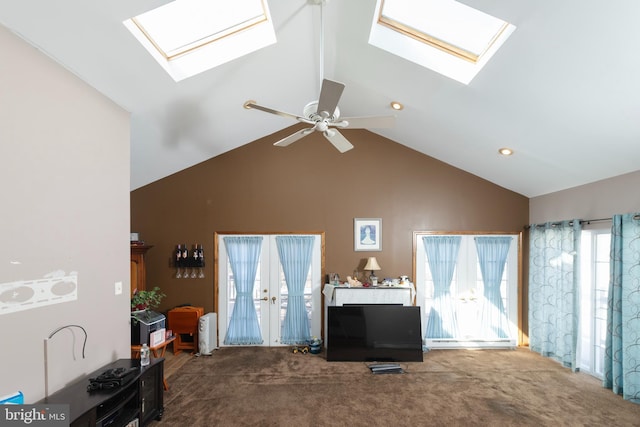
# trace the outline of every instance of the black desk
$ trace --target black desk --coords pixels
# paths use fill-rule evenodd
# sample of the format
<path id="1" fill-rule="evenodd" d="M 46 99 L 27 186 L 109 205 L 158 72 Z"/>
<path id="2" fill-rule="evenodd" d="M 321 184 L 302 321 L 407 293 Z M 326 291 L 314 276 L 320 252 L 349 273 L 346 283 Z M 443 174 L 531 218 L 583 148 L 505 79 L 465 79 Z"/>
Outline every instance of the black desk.
<path id="1" fill-rule="evenodd" d="M 130 421 L 138 418 L 140 427 L 146 425 L 153 419 L 160 420 L 164 412 L 163 399 L 163 376 L 164 358 L 153 359 L 149 365 L 140 369 L 131 381 L 122 387 L 106 391 L 96 391 L 88 392 L 89 378 L 95 378 L 107 369 L 140 367 L 140 360 L 121 359 L 103 367 L 45 398 L 40 403 L 70 404 L 70 423 L 71 427 L 82 426 L 125 425 Z"/>

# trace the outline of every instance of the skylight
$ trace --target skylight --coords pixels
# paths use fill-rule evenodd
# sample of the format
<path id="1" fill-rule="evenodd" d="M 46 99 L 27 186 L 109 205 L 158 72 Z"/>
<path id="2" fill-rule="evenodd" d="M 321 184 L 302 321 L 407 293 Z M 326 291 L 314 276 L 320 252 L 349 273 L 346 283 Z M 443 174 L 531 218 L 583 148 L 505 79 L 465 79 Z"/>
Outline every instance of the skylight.
<path id="1" fill-rule="evenodd" d="M 516 28 L 511 24 L 453 0 L 378 0 L 370 35 L 369 43 L 465 84 L 471 81 Z"/>
<path id="2" fill-rule="evenodd" d="M 127 20 L 123 23 L 153 57 L 171 76 L 177 82 L 260 49 L 276 42 L 275 33 L 266 0 L 236 0 L 232 2 L 205 0 L 177 0 Z"/>

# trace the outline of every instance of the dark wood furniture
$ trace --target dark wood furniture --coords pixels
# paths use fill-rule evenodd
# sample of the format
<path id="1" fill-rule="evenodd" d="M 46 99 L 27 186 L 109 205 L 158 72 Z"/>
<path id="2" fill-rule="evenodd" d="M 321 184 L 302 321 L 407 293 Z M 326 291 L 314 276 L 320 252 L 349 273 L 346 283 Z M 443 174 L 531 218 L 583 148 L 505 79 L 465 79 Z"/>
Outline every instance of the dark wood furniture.
<path id="1" fill-rule="evenodd" d="M 120 387 L 109 390 L 88 391 L 89 378 L 95 378 L 109 369 L 122 368 L 140 367 L 140 361 L 132 359 L 120 359 L 97 370 L 42 400 L 41 403 L 69 404 L 70 408 L 70 427 L 89 426 L 124 426 L 137 419 L 140 426 L 144 426 L 154 419 L 161 420 L 164 411 L 162 383 L 163 379 L 164 359 L 159 358 L 152 360 L 148 366 L 139 369 L 132 379 L 126 384 Z"/>
<path id="2" fill-rule="evenodd" d="M 130 296 L 133 296 L 133 292 L 137 289 L 139 291 L 146 290 L 146 276 L 145 255 L 147 251 L 153 247 L 153 246 L 141 244 L 137 244 L 131 243 L 131 254 L 130 261 L 131 273 L 130 292 Z"/>

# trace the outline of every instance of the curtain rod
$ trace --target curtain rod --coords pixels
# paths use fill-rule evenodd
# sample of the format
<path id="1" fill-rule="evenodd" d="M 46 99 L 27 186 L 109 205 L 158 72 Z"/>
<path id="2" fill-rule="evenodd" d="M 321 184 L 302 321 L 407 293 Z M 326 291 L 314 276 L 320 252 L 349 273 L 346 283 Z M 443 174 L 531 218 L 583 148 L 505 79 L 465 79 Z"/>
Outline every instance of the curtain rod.
<path id="1" fill-rule="evenodd" d="M 589 224 L 593 222 L 598 222 L 611 221 L 613 217 L 609 217 L 609 218 L 587 219 L 589 220 L 580 220 L 580 224 Z M 633 216 L 634 221 L 635 220 L 640 220 L 640 214 L 637 214 Z M 532 225 L 527 225 L 523 228 L 526 229 L 530 229 Z M 558 224 L 562 221 L 555 221 L 557 222 L 552 222 L 552 224 Z M 536 226 L 541 227 L 539 226 L 544 226 L 544 224 L 536 224 Z M 572 225 L 573 221 L 568 222 Z"/>
<path id="2" fill-rule="evenodd" d="M 591 219 L 587 220 L 580 220 L 580 223 L 583 224 L 589 224 L 592 222 L 597 222 L 610 221 L 612 220 L 612 216 L 608 218 Z"/>

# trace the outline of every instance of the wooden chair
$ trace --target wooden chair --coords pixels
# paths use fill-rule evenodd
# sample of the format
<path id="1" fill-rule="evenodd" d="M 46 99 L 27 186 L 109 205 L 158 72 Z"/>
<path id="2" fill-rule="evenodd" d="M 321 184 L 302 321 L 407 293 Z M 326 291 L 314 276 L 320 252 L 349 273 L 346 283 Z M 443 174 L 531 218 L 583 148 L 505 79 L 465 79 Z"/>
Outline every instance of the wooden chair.
<path id="1" fill-rule="evenodd" d="M 198 346 L 198 323 L 199 319 L 204 313 L 203 307 L 183 306 L 185 307 L 177 307 L 168 311 L 168 327 L 177 338 L 173 344 L 174 354 L 178 354 L 183 350 L 189 350 L 193 353 L 197 352 Z"/>

